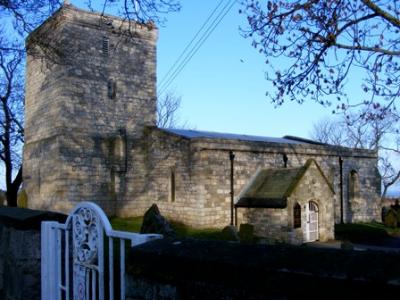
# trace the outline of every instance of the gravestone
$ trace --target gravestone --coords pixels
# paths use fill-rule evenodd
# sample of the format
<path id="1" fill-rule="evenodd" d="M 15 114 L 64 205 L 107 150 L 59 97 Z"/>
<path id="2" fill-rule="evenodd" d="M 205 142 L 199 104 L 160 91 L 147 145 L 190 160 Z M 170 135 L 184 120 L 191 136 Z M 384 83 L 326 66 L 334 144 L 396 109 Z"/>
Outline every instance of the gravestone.
<path id="1" fill-rule="evenodd" d="M 164 235 L 166 237 L 175 238 L 176 234 L 169 223 L 164 216 L 162 216 L 156 204 L 153 204 L 146 212 L 144 216 L 142 224 L 140 233 L 144 234 L 145 233 L 156 233 Z"/>

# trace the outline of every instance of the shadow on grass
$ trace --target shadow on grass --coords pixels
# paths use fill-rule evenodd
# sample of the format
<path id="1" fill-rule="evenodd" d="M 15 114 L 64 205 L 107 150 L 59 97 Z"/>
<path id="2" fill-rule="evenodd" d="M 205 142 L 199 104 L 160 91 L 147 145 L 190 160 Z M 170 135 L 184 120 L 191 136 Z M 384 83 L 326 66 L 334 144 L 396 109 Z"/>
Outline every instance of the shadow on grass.
<path id="1" fill-rule="evenodd" d="M 190 237 L 199 239 L 216 240 L 226 240 L 226 237 L 222 233 L 220 229 L 210 228 L 199 229 L 188 226 L 180 222 L 173 221 L 169 221 L 172 227 L 180 238 L 186 237 Z M 113 227 L 113 229 L 117 230 L 133 232 L 139 232 L 143 221 L 143 217 L 133 217 L 125 218 L 115 217 L 111 217 L 110 221 Z"/>
<path id="2" fill-rule="evenodd" d="M 191 227 L 184 224 L 180 222 L 172 221 L 170 221 L 170 224 L 177 234 L 178 237 L 189 237 L 198 239 L 213 240 L 227 240 L 226 236 L 222 233 L 221 229 L 211 228 L 204 228 L 200 229 Z"/>

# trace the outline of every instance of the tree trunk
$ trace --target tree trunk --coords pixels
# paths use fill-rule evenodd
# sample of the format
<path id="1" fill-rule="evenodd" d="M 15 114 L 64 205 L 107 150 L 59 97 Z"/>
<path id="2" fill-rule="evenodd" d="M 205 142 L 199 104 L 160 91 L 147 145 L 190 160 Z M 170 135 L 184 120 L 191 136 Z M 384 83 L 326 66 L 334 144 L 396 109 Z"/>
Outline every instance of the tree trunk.
<path id="1" fill-rule="evenodd" d="M 381 200 L 383 200 L 386 196 L 387 191 L 389 187 L 393 185 L 399 180 L 400 176 L 400 171 L 396 174 L 397 175 L 393 177 L 391 181 L 388 182 L 383 184 L 384 188 L 383 192 L 381 196 Z"/>
<path id="2" fill-rule="evenodd" d="M 6 190 L 7 201 L 7 205 L 10 207 L 17 207 L 17 195 L 18 191 L 13 190 L 15 189 L 11 189 L 7 191 Z"/>
<path id="3" fill-rule="evenodd" d="M 7 200 L 7 205 L 10 207 L 17 207 L 17 203 L 18 193 L 20 186 L 22 183 L 22 166 L 21 166 L 16 177 L 12 183 L 7 188 L 6 194 Z"/>

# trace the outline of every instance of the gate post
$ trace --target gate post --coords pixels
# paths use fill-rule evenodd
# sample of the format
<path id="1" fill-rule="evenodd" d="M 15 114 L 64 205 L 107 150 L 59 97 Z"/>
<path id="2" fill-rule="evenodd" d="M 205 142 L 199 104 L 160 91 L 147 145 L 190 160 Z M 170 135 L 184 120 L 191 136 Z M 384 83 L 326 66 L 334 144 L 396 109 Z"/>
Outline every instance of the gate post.
<path id="1" fill-rule="evenodd" d="M 59 284 L 60 284 L 58 276 L 58 255 L 60 255 L 57 250 L 57 239 L 58 241 L 57 231 L 54 226 L 59 223 L 50 221 L 45 221 L 41 223 L 41 300 L 54 300 L 59 298 Z"/>

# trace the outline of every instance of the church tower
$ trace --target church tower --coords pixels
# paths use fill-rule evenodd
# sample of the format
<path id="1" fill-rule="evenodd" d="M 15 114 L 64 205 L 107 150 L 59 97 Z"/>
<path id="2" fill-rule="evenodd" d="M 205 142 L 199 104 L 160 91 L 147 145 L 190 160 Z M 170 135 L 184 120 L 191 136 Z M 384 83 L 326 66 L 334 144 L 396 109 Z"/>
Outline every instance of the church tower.
<path id="1" fill-rule="evenodd" d="M 24 176 L 24 184 L 28 197 L 28 207 L 35 208 L 68 211 L 76 202 L 94 200 L 108 213 L 113 214 L 114 206 L 111 200 L 116 197 L 115 185 L 122 180 L 126 171 L 130 147 L 140 140 L 146 126 L 156 126 L 156 49 L 157 31 L 152 24 L 140 24 L 81 10 L 69 4 L 65 4 L 58 11 L 28 37 L 26 44 L 27 51 L 25 117 Z"/>

